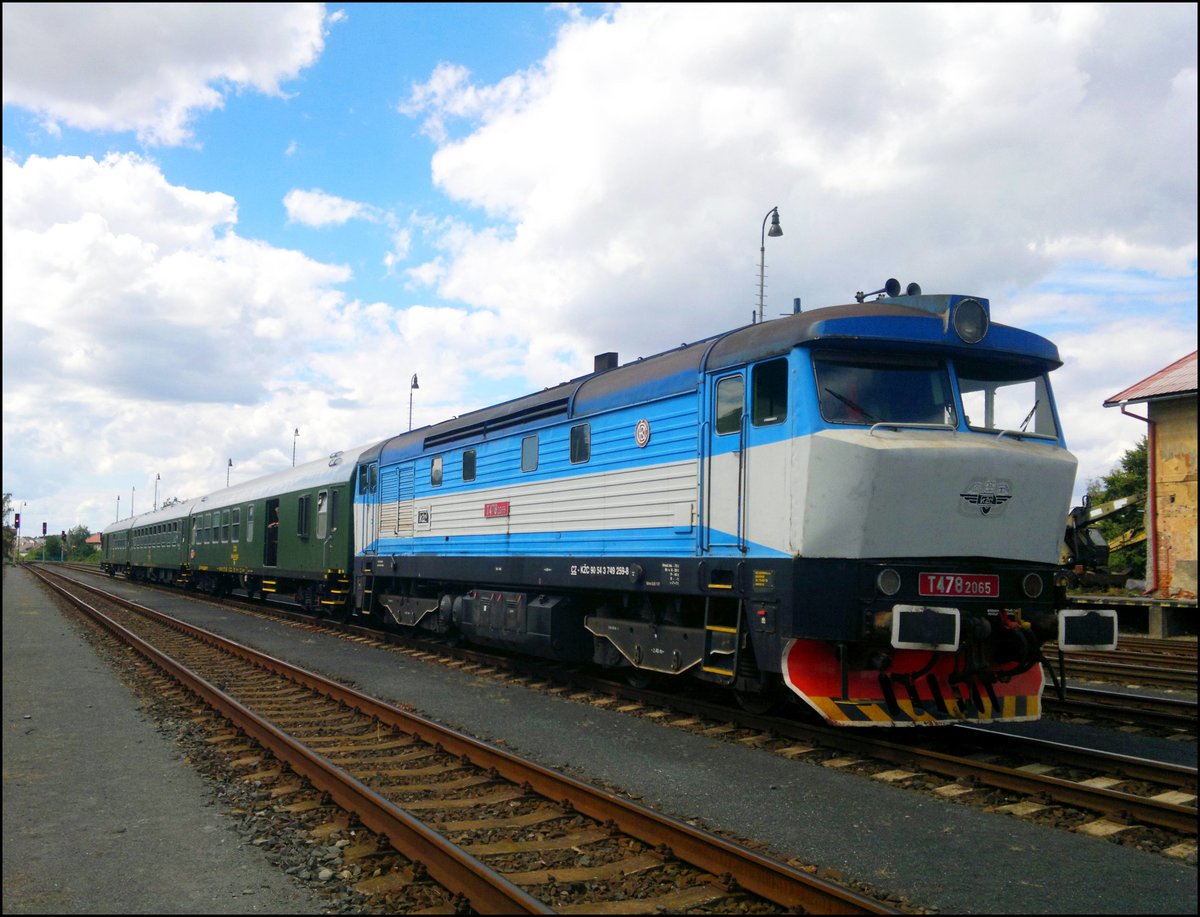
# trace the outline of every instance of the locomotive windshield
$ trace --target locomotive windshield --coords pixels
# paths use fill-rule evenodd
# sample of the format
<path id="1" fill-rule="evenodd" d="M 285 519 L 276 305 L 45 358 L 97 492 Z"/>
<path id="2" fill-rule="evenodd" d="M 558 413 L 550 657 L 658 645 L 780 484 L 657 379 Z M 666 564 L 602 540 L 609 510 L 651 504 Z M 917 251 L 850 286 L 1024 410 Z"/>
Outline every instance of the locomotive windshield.
<path id="1" fill-rule="evenodd" d="M 946 363 L 939 360 L 894 359 L 884 356 L 861 357 L 827 354 L 814 357 L 821 415 L 827 422 L 853 424 L 898 423 L 944 424 L 957 425 L 957 416 Z"/>
<path id="2" fill-rule="evenodd" d="M 1025 373 L 1002 375 L 995 372 L 980 371 L 977 367 L 958 367 L 958 378 L 967 424 L 973 430 L 992 432 L 1006 431 L 1056 439 L 1058 435 L 1048 380 L 1044 374 L 1030 375 Z"/>

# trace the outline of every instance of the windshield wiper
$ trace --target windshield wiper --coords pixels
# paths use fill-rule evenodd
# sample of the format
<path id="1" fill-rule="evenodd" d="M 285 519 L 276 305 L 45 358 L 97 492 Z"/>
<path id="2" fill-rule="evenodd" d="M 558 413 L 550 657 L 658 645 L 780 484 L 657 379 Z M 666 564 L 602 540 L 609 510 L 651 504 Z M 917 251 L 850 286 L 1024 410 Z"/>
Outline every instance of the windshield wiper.
<path id="1" fill-rule="evenodd" d="M 1025 432 L 1027 425 L 1034 415 L 1040 403 L 1040 399 L 1036 400 L 1030 411 L 1026 416 L 1019 428 L 1021 432 Z"/>
<path id="2" fill-rule="evenodd" d="M 827 387 L 824 390 L 841 402 L 860 414 L 865 418 L 872 421 L 877 421 L 879 419 L 851 400 Z"/>

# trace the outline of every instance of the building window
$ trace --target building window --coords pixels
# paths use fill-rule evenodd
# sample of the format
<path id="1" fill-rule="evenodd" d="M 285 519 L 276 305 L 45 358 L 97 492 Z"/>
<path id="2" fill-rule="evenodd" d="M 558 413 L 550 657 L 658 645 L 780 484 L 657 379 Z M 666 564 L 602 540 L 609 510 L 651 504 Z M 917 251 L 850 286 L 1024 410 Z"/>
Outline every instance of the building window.
<path id="1" fill-rule="evenodd" d="M 584 423 L 572 427 L 570 433 L 570 462 L 574 464 L 585 463 L 590 460 L 590 424 Z"/>
<path id="2" fill-rule="evenodd" d="M 521 445 L 521 468 L 522 472 L 530 472 L 536 470 L 538 463 L 538 434 L 523 437 Z"/>
<path id="3" fill-rule="evenodd" d="M 463 453 L 462 472 L 462 479 L 465 483 L 476 479 L 476 450 L 467 450 Z"/>

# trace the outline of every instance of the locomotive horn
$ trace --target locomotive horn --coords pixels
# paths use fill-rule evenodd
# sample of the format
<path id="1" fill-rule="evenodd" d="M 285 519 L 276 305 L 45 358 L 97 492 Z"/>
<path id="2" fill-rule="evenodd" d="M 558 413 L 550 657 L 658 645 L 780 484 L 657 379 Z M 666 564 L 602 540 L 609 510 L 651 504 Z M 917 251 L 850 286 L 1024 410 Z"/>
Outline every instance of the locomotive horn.
<path id="1" fill-rule="evenodd" d="M 867 296 L 873 296 L 877 294 L 886 292 L 888 296 L 894 297 L 898 295 L 900 290 L 900 286 L 899 281 L 894 278 L 889 278 L 886 282 L 884 288 L 868 293 L 856 292 L 856 301 L 862 303 Z"/>

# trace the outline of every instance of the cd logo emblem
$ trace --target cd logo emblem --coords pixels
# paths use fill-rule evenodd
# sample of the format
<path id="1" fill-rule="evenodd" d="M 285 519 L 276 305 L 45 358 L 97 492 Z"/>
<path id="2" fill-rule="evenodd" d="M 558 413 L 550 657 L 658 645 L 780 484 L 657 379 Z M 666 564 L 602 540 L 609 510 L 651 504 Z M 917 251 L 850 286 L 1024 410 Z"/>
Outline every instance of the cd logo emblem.
<path id="1" fill-rule="evenodd" d="M 635 442 L 639 448 L 643 448 L 649 443 L 651 432 L 649 421 L 642 419 L 637 422 L 635 429 Z"/>

